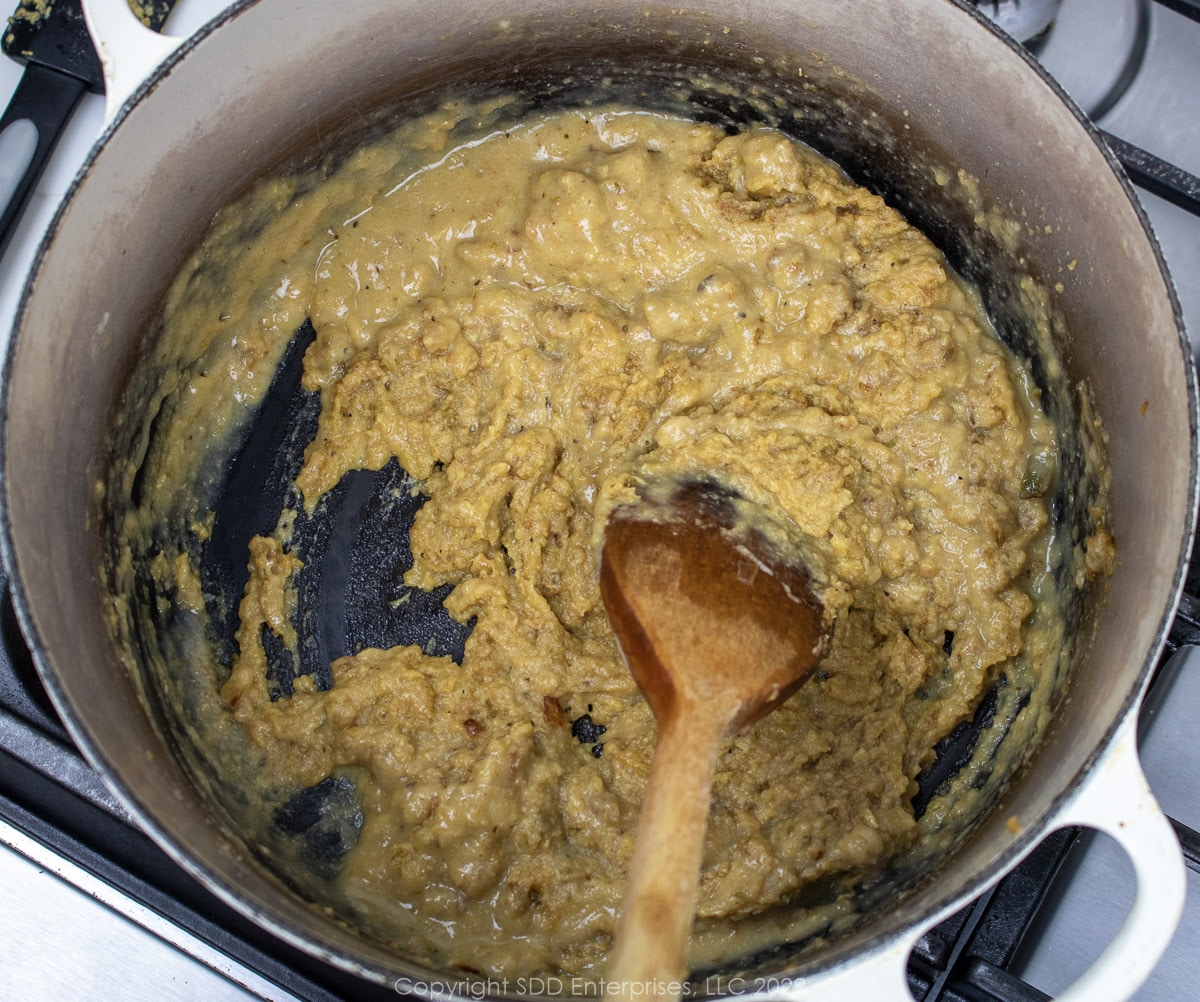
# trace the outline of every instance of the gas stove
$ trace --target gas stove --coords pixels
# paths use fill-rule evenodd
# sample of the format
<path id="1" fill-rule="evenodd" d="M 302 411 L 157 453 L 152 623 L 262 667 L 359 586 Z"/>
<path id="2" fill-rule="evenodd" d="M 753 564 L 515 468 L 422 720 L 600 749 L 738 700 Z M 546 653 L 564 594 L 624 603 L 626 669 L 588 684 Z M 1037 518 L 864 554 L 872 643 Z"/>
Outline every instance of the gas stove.
<path id="1" fill-rule="evenodd" d="M 75 749 L 40 687 L 6 597 L 0 604 L 0 872 L 1 998 L 88 998 L 323 999 L 396 997 L 338 972 L 272 938 L 208 894 L 142 834 Z M 1200 343 L 1200 181 L 1200 127 L 1193 84 L 1200 67 L 1200 0 L 1063 0 L 1051 25 L 1028 41 L 1029 48 L 1103 130 L 1134 180 L 1174 277 L 1194 348 Z M 1097 956 L 1122 922 L 1133 896 L 1132 867 L 1114 843 L 1093 833 L 1064 830 L 1051 836 L 993 890 L 922 937 L 909 962 L 909 986 L 916 999 L 942 1002 L 1045 999 L 1065 989 Z M 1187 862 L 1189 903 L 1173 944 L 1136 999 L 1175 1000 L 1200 996 L 1200 748 L 1192 739 L 1200 699 L 1200 587 L 1200 567 L 1194 569 L 1141 720 L 1141 755 L 1151 786 L 1176 827 Z M 20 289 L 41 236 L 101 126 L 104 101 L 86 94 L 48 166 L 0 267 L 0 343 L 8 338 Z M 167 27 L 176 35 L 192 32 L 226 6 L 219 0 L 180 0 Z M 0 99 L 7 100 L 20 78 L 19 66 L 0 59 Z M 987 0 L 979 5 L 997 17 L 1020 0 Z"/>

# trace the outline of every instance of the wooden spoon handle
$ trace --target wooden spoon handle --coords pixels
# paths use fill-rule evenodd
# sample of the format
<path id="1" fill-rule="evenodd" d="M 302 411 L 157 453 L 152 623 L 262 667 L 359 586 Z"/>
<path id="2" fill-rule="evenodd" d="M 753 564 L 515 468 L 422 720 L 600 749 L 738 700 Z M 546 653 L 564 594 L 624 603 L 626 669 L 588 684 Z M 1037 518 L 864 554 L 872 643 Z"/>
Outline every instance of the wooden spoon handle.
<path id="1" fill-rule="evenodd" d="M 659 733 L 638 828 L 625 897 L 605 985 L 606 1000 L 678 999 L 687 973 L 687 946 L 695 909 L 710 794 L 718 751 L 729 721 L 718 714 L 701 712 L 675 715 Z"/>

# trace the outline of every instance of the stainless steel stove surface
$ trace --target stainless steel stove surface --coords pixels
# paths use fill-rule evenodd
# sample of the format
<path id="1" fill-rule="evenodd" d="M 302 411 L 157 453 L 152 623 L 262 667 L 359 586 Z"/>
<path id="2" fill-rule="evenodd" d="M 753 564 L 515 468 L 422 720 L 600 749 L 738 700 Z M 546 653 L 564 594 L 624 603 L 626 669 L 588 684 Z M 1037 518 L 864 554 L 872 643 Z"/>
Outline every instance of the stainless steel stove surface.
<path id="1" fill-rule="evenodd" d="M 0 998 L 77 998 L 332 999 L 395 997 L 330 969 L 270 937 L 209 895 L 140 833 L 75 750 L 40 688 L 7 601 L 0 605 L 0 888 Z M 1029 43 L 1032 51 L 1107 133 L 1135 180 L 1175 280 L 1194 347 L 1200 331 L 1200 185 L 1186 174 L 1200 174 L 1200 111 L 1194 87 L 1200 67 L 1200 0 L 1064 0 L 1050 29 Z M 1116 845 L 1100 835 L 1056 832 L 994 890 L 923 937 L 910 961 L 908 983 L 916 999 L 1024 1002 L 1062 991 L 1090 964 L 1121 924 L 1134 895 L 1132 867 Z M 1141 753 L 1152 786 L 1179 833 L 1187 861 L 1189 905 L 1169 951 L 1136 999 L 1176 1000 L 1200 997 L 1200 752 L 1194 724 L 1200 709 L 1200 616 L 1200 568 L 1193 568 L 1184 601 L 1141 721 Z M 8 338 L 21 284 L 41 235 L 100 128 L 103 99 L 87 94 L 56 151 L 5 257 L 0 260 L 0 343 Z M 222 0 L 181 0 L 167 25 L 174 34 L 190 33 L 223 8 Z M 19 81 L 20 67 L 4 59 L 0 63 L 0 99 L 7 101 Z M 1019 0 L 984 1 L 983 8 L 999 8 Z M 0 156 L 0 190 L 7 169 Z"/>

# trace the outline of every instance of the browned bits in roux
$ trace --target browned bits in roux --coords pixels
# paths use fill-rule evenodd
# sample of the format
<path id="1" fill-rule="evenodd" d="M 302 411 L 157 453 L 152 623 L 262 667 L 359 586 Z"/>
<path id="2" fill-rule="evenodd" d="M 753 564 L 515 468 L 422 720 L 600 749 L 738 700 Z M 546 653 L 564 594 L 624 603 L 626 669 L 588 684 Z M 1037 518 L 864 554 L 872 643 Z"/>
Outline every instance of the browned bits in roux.
<path id="1" fill-rule="evenodd" d="M 935 248 L 877 196 L 848 184 L 835 168 L 771 130 L 732 136 L 706 125 L 616 109 L 564 114 L 464 141 L 451 108 L 363 150 L 316 188 L 279 182 L 250 196 L 241 211 L 264 213 L 262 227 L 238 227 L 223 215 L 204 253 L 207 269 L 242 232 L 260 232 L 259 243 L 230 252 L 229 272 L 253 290 L 200 294 L 204 275 L 174 297 L 167 326 L 185 324 L 190 295 L 207 318 L 225 314 L 230 372 L 261 363 L 261 342 L 310 318 L 317 335 L 304 360 L 304 386 L 323 395 L 320 427 L 296 482 L 310 507 L 348 471 L 399 461 L 429 497 L 411 531 L 410 589 L 452 585 L 446 609 L 473 627 L 461 666 L 413 647 L 364 651 L 336 662 L 329 692 L 300 683 L 291 699 L 269 700 L 260 625 L 285 623 L 295 562 L 286 555 L 286 527 L 254 543 L 238 638 L 241 652 L 221 695 L 260 753 L 274 788 L 309 786 L 336 772 L 354 777 L 364 824 L 331 895 L 379 937 L 436 963 L 503 975 L 599 972 L 611 936 L 654 739 L 654 720 L 621 661 L 597 595 L 596 527 L 644 476 L 708 472 L 806 534 L 829 569 L 837 626 L 822 670 L 778 711 L 728 742 L 717 765 L 692 960 L 705 966 L 826 921 L 771 908 L 868 873 L 919 837 L 909 800 L 936 741 L 969 716 L 1002 665 L 1029 647 L 1027 568 L 1045 567 L 1046 488 L 1056 441 L 1014 362 Z M 1094 542 L 1088 558 L 1105 562 L 1110 548 Z"/>
<path id="2" fill-rule="evenodd" d="M 556 696 L 546 695 L 543 699 L 543 719 L 546 724 L 555 727 L 564 726 L 568 720 L 565 713 Z"/>

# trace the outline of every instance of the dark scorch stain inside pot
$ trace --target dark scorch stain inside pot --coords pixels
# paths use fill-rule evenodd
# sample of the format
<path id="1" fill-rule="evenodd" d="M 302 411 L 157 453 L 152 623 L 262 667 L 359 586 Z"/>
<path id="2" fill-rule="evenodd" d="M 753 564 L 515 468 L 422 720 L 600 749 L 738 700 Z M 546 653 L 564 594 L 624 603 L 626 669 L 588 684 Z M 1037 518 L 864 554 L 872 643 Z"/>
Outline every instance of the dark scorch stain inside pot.
<path id="1" fill-rule="evenodd" d="M 850 194 L 834 172 L 767 132 L 727 138 L 725 122 L 772 120 L 771 108 L 715 85 L 674 89 L 656 101 L 717 129 L 598 109 L 538 118 L 516 101 L 447 106 L 348 158 L 266 182 L 224 213 L 166 300 L 161 331 L 131 385 L 131 399 L 154 399 L 153 418 L 125 410 L 109 485 L 118 616 L 131 618 L 152 693 L 196 779 L 248 843 L 303 894 L 410 956 L 497 973 L 601 971 L 653 736 L 653 722 L 617 657 L 593 594 L 592 521 L 641 474 L 704 466 L 781 509 L 842 561 L 840 641 L 820 676 L 786 707 L 729 746 L 717 788 L 693 963 L 779 967 L 779 945 L 830 938 L 915 884 L 975 824 L 1022 764 L 1062 692 L 1083 583 L 1104 568 L 1103 467 L 1049 349 L 1052 321 L 1034 282 L 994 283 L 982 294 L 1010 355 L 936 253 L 868 195 Z M 913 453 L 895 458 L 897 427 L 950 399 L 960 394 L 927 446 L 930 469 L 969 477 L 975 497 L 956 496 L 972 532 L 991 517 L 989 559 L 937 590 L 919 568 L 932 540 L 960 527 L 943 506 L 917 505 Z M 723 225 L 745 239 L 745 256 L 716 262 L 700 244 L 682 256 L 677 219 L 655 220 L 665 202 L 648 197 L 672 154 Z M 917 306 L 941 317 L 926 390 L 908 371 L 894 400 L 877 395 L 914 354 Z M 623 269 L 590 237 L 620 196 L 644 231 Z M 779 234 L 824 211 L 858 258 L 851 267 L 816 234 L 793 255 Z M 523 143 L 534 169 L 518 182 L 496 182 L 490 150 Z M 416 192 L 404 225 L 382 225 L 381 191 Z M 952 239 L 952 262 L 971 275 L 999 238 L 983 232 L 984 253 Z M 412 250 L 418 211 L 450 267 Z M 830 113 L 778 123 L 821 134 Z M 454 207 L 474 171 L 481 206 Z M 547 105 L 583 105 L 569 80 Z M 868 290 L 871 266 L 905 272 Z M 573 733 L 584 718 L 603 738 L 582 745 Z M 618 74 L 601 97 L 627 99 Z M 978 614 L 961 623 L 964 594 Z"/>

